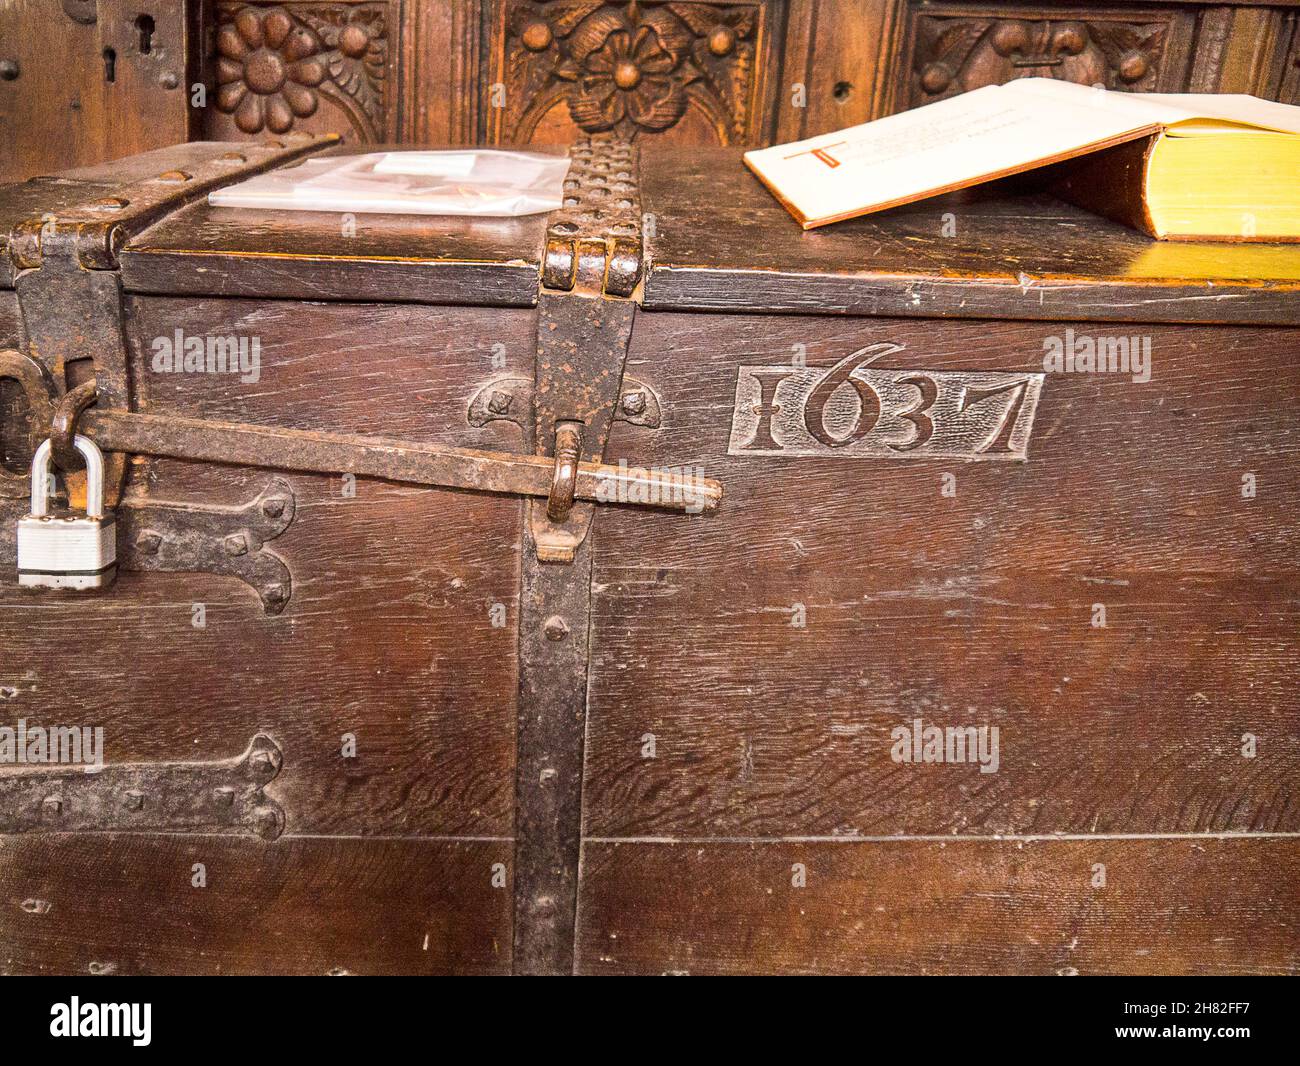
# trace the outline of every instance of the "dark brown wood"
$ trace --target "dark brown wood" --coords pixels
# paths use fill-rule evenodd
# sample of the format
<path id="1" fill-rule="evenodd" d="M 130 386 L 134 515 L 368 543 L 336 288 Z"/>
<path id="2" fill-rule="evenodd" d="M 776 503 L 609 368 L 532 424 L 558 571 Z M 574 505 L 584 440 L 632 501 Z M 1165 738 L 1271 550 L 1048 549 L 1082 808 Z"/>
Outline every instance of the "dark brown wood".
<path id="1" fill-rule="evenodd" d="M 643 207 L 655 224 L 647 239 L 646 308 L 1043 319 L 1082 318 L 1117 321 L 1300 323 L 1300 246 L 1256 245 L 1160 242 L 1043 195 L 1012 195 L 1018 186 L 1004 184 L 935 199 L 804 233 L 743 164 L 737 151 L 700 149 L 663 154 L 648 148 L 643 166 Z"/>
<path id="2" fill-rule="evenodd" d="M 628 363 L 662 391 L 674 431 L 658 435 L 618 423 L 607 451 L 666 467 L 697 466 L 727 486 L 723 505 L 708 518 L 603 511 L 596 549 L 585 812 L 587 832 L 596 836 L 713 838 L 739 836 L 1045 833 L 1294 832 L 1300 829 L 1300 702 L 1287 681 L 1300 669 L 1295 467 L 1300 451 L 1293 415 L 1300 393 L 1292 330 L 1130 326 L 1150 338 L 1152 377 L 1145 385 L 1121 374 L 1046 374 L 1025 463 L 931 459 L 727 454 L 739 364 L 788 364 L 797 349 L 817 368 L 876 341 L 903 346 L 874 364 L 923 373 L 984 370 L 1043 371 L 1044 339 L 1067 324 L 641 314 Z M 999 725 L 1002 765 L 990 775 L 973 766 L 900 765 L 891 759 L 891 730 L 919 719 L 942 726 Z M 1261 737 L 1257 758 L 1242 757 L 1243 733 Z M 1243 499 L 1243 474 L 1269 489 Z M 1097 603 L 1106 607 L 1105 628 L 1092 625 Z M 1074 322 L 1079 334 L 1114 328 Z"/>
<path id="3" fill-rule="evenodd" d="M 6 947 L 0 969 L 4 974 L 289 974 L 326 975 L 435 974 L 503 974 L 510 969 L 510 844 L 504 841 L 372 840 L 288 836 L 272 844 L 225 837 L 41 835 L 6 839 L 0 872 L 0 894 L 8 904 L 0 932 Z M 206 887 L 195 887 L 196 864 L 202 864 Z"/>
<path id="4" fill-rule="evenodd" d="M 396 300 L 425 303 L 530 306 L 536 302 L 538 274 L 547 225 L 546 215 L 506 218 L 408 217 L 384 214 L 345 215 L 335 212 L 294 212 L 214 207 L 203 202 L 176 213 L 127 246 L 122 255 L 122 276 L 128 291 L 314 300 Z"/>
<path id="5" fill-rule="evenodd" d="M 1176 3 L 936 3 L 931 0 L 662 0 L 603 0 L 563 5 L 507 0 L 194 0 L 180 2 L 101 0 L 98 22 L 69 18 L 62 0 L 19 0 L 0 19 L 0 139 L 15 147 L 0 182 L 115 157 L 194 136 L 237 141 L 290 132 L 336 132 L 352 143 L 566 144 L 591 133 L 694 146 L 777 144 L 841 128 L 969 89 L 1025 76 L 1050 77 L 1132 91 L 1244 92 L 1294 102 L 1297 98 L 1294 0 L 1182 0 Z M 153 18 L 148 54 L 138 19 Z M 114 80 L 109 82 L 106 48 L 114 54 Z M 69 129 L 68 136 L 29 133 Z"/>
<path id="6" fill-rule="evenodd" d="M 681 843 L 587 841 L 579 933 L 579 972 L 589 974 L 791 973 L 796 974 L 1295 974 L 1300 966 L 1293 929 L 1300 850 L 1293 839 L 1260 841 L 1225 838 L 960 841 Z M 795 888 L 796 864 L 802 865 L 807 887 Z M 1105 866 L 1105 887 L 1093 887 L 1099 864 Z"/>
<path id="7" fill-rule="evenodd" d="M 899 109 L 918 106 L 967 91 L 1024 77 L 1049 77 L 1085 85 L 1102 85 L 1109 89 L 1139 92 L 1184 92 L 1193 35 L 1199 17 L 1202 26 L 1212 25 L 1219 16 L 1217 7 L 1198 13 L 1193 7 L 1141 6 L 1109 9 L 1100 5 L 1081 5 L 1071 10 L 1033 5 L 907 2 L 905 8 L 907 42 L 897 76 L 900 83 Z M 1222 58 L 1199 37 L 1197 43 L 1210 53 L 1203 58 L 1216 69 Z"/>
<path id="8" fill-rule="evenodd" d="M 109 598 L 50 600 L 4 582 L 0 589 L 0 630 L 7 663 L 27 663 L 16 677 L 10 666 L 0 684 L 15 690 L 4 710 L 33 724 L 103 724 L 108 759 L 140 761 L 239 751 L 259 728 L 272 733 L 286 755 L 274 792 L 286 811 L 287 833 L 511 837 L 520 503 L 514 499 L 405 487 L 358 478 L 351 497 L 341 476 L 290 475 L 297 511 L 290 529 L 270 545 L 293 571 L 293 597 L 279 615 L 266 615 L 252 589 L 234 578 L 201 574 L 123 573 Z M 133 340 L 132 376 L 142 410 L 353 432 L 379 429 L 432 441 L 466 443 L 465 409 L 475 381 L 493 376 L 493 344 L 503 344 L 507 371 L 531 370 L 534 318 L 527 310 L 476 319 L 472 312 L 398 306 L 318 305 L 308 320 L 296 304 L 139 297 L 127 308 Z M 127 492 L 157 501 L 237 505 L 257 496 L 272 472 L 157 459 L 136 465 Z M 180 329 L 184 335 L 252 335 L 260 338 L 260 379 L 250 384 L 226 376 L 154 372 L 152 340 Z M 522 450 L 519 427 L 496 421 L 472 433 L 476 442 L 491 449 Z M 27 501 L 0 500 L 0 566 L 12 566 L 14 526 Z M 69 627 L 98 637 L 70 645 L 53 635 Z M 341 754 L 347 733 L 357 736 L 357 758 Z M 194 604 L 204 604 L 205 627 L 194 627 Z"/>
<path id="9" fill-rule="evenodd" d="M 200 28 L 191 20 L 194 4 L 172 0 L 99 0 L 89 5 L 90 19 L 71 18 L 62 0 L 15 0 L 0 12 L 0 142 L 7 146 L 0 163 L 0 183 L 121 157 L 185 140 L 194 135 L 197 110 L 191 106 L 191 86 L 196 80 Z"/>
<path id="10" fill-rule="evenodd" d="M 681 143 L 758 144 L 770 138 L 781 28 L 789 5 L 783 0 L 722 4 L 691 3 L 657 4 L 598 3 L 560 7 L 485 0 L 490 74 L 480 90 L 488 100 L 486 134 L 490 143 L 570 143 L 585 134 L 612 133 L 621 140 L 647 135 Z"/>
<path id="11" fill-rule="evenodd" d="M 395 140 L 401 127 L 401 5 L 395 2 L 254 4 L 217 0 L 203 4 L 209 51 L 203 55 L 205 79 L 213 99 L 202 112 L 203 136 L 232 140 L 298 131 L 339 133 L 352 142 L 380 143 Z"/>
<path id="12" fill-rule="evenodd" d="M 216 142 L 199 142 L 143 153 L 120 163 L 93 166 L 67 171 L 55 177 L 34 179 L 5 188 L 0 209 L 0 286 L 13 287 L 16 272 L 39 269 L 45 256 L 63 254 L 75 267 L 101 271 L 117 269 L 117 255 L 125 242 L 180 206 L 205 197 L 212 190 L 328 147 L 334 139 L 296 136 L 280 140 L 267 140 L 238 149 Z"/>
<path id="13" fill-rule="evenodd" d="M 107 760 L 159 781 L 172 763 L 232 760 L 260 733 L 282 754 L 261 795 L 284 825 L 205 818 L 214 836 L 151 809 L 145 834 L 91 835 L 95 812 L 76 809 L 75 832 L 51 835 L 27 816 L 21 840 L 1 840 L 0 894 L 18 904 L 0 923 L 0 969 L 126 972 L 1294 972 L 1300 753 L 1297 431 L 1296 248 L 1159 245 L 1036 197 L 969 200 L 802 235 L 728 150 L 656 157 L 643 157 L 649 260 L 626 259 L 620 278 L 646 277 L 643 307 L 609 295 L 611 243 L 578 239 L 572 293 L 539 295 L 547 219 L 510 228 L 385 219 L 344 239 L 334 220 L 180 208 L 90 264 L 76 243 L 41 247 L 117 292 L 130 408 L 142 413 L 548 456 L 565 417 L 600 426 L 615 399 L 626 416 L 582 443 L 589 457 L 696 472 L 727 487 L 717 513 L 685 516 L 574 504 L 566 521 L 573 563 L 542 563 L 536 546 L 560 535 L 539 502 L 339 476 L 135 456 L 118 513 L 129 540 L 116 586 L 97 595 L 56 597 L 0 583 L 0 723 L 103 725 Z M 26 306 L 0 289 L 0 338 L 57 369 L 60 389 L 88 375 L 57 299 Z M 12 381 L 0 385 L 0 566 L 13 566 L 22 472 L 34 437 Z M 999 729 L 998 767 L 895 759 L 895 731 L 922 725 Z M 1118 335 L 1150 354 L 1149 375 L 1047 371 L 1050 343 Z M 194 336 L 257 340 L 257 374 L 173 372 L 154 356 Z M 0 194 L 0 221 L 39 218 L 48 180 Z M 632 330 L 630 345 L 594 350 L 593 305 Z M 999 423 L 951 425 L 1003 392 L 1013 397 Z M 657 417 L 629 410 L 623 364 Z M 74 183 L 73 205 L 111 182 L 99 171 Z M 206 865 L 208 888 L 191 888 L 194 862 Z M 155 160 L 122 165 L 140 182 Z"/>

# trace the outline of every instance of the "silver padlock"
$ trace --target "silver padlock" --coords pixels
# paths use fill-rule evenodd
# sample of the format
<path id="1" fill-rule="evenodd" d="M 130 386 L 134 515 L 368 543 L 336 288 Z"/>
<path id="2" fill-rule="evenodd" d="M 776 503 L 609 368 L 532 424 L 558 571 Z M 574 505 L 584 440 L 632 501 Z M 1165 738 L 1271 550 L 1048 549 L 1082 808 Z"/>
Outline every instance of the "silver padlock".
<path id="1" fill-rule="evenodd" d="M 48 439 L 36 449 L 31 468 L 31 513 L 19 521 L 17 532 L 17 561 L 19 584 L 23 586 L 65 589 L 86 589 L 107 587 L 114 580 L 116 573 L 116 529 L 113 514 L 104 515 L 104 459 L 99 447 L 89 438 L 77 434 L 73 443 L 86 461 L 86 515 L 51 516 L 47 511 L 50 480 L 51 443 Z"/>

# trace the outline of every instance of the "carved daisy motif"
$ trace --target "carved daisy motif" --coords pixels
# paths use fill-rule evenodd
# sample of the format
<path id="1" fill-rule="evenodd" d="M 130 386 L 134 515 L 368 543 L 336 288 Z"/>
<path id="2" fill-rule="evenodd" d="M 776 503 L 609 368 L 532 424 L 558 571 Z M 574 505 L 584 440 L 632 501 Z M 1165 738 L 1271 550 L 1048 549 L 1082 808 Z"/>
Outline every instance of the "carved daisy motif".
<path id="1" fill-rule="evenodd" d="M 624 12 L 603 11 L 584 21 L 570 38 L 570 57 L 556 68 L 557 77 L 577 83 L 577 90 L 568 100 L 574 122 L 588 132 L 606 131 L 628 123 L 649 130 L 665 130 L 680 120 L 688 104 L 684 85 L 700 76 L 689 61 L 683 61 L 692 41 L 686 28 L 666 11 L 655 11 L 643 17 L 634 3 Z"/>
<path id="2" fill-rule="evenodd" d="M 322 46 L 314 33 L 299 24 L 281 7 L 264 11 L 246 6 L 220 28 L 217 44 L 219 88 L 216 101 L 218 109 L 234 116 L 236 127 L 251 135 L 267 128 L 276 133 L 286 133 L 296 119 L 312 115 L 318 107 L 316 90 L 327 74 L 318 54 Z"/>

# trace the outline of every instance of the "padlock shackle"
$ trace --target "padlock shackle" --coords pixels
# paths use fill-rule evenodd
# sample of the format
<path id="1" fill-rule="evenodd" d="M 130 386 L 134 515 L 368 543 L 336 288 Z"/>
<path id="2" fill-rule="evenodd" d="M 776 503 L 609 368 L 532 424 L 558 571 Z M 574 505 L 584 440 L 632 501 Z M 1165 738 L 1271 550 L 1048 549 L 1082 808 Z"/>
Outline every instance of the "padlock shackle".
<path id="1" fill-rule="evenodd" d="M 86 468 L 86 516 L 93 519 L 104 517 L 104 463 L 101 451 L 90 438 L 77 434 L 73 441 L 74 446 L 84 459 Z M 33 517 L 45 517 L 48 513 L 48 497 L 52 444 L 47 438 L 36 450 L 33 456 L 31 468 L 31 485 L 30 512 Z"/>

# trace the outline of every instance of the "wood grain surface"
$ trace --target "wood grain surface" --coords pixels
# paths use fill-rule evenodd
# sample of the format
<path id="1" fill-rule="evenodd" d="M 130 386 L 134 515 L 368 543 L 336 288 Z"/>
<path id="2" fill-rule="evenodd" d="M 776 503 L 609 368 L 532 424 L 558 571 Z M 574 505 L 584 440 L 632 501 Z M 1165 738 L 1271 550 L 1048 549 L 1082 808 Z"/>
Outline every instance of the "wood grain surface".
<path id="1" fill-rule="evenodd" d="M 155 0 L 99 0 L 90 6 L 92 22 L 69 17 L 68 7 L 84 11 L 86 5 L 66 5 L 45 0 L 10 0 L 0 13 L 0 57 L 14 64 L 0 80 L 0 138 L 8 147 L 0 164 L 0 182 L 12 181 L 81 164 L 99 162 L 186 140 L 195 130 L 197 109 L 191 106 L 189 90 L 198 66 L 201 33 L 190 18 L 197 5 Z M 142 53 L 141 18 L 149 18 L 148 51 Z"/>
<path id="2" fill-rule="evenodd" d="M 1300 838 L 1300 588 L 1296 330 L 1297 250 L 1134 245 L 1125 230 L 1078 237 L 1079 218 L 1038 199 L 959 205 L 955 236 L 936 239 L 939 215 L 904 215 L 801 236 L 774 202 L 728 176 L 704 180 L 708 154 L 681 156 L 679 189 L 651 162 L 652 265 L 625 370 L 658 396 L 662 426 L 613 425 L 606 462 L 693 468 L 726 486 L 722 507 L 705 517 L 601 505 L 594 526 L 576 967 L 579 972 L 1291 973 L 1300 970 L 1296 852 Z M 29 834 L 0 837 L 0 972 L 505 972 L 512 966 L 517 714 L 522 528 L 518 499 L 360 480 L 282 473 L 295 495 L 294 523 L 268 546 L 293 572 L 291 602 L 274 616 L 239 579 L 206 573 L 123 572 L 109 594 L 59 599 L 0 584 L 0 723 L 103 725 L 109 762 L 231 759 L 261 730 L 281 747 L 285 764 L 265 792 L 285 810 L 286 834 L 274 844 L 239 836 Z M 358 220 L 358 236 L 344 239 L 335 216 L 280 222 L 193 206 L 145 232 L 123 255 L 133 400 L 142 412 L 388 436 L 507 451 L 528 450 L 517 424 L 467 425 L 469 399 L 497 375 L 533 376 L 541 228 Z M 813 446 L 800 455 L 747 455 L 731 438 L 742 367 L 828 368 L 869 344 L 894 346 L 872 368 L 912 374 L 1043 373 L 1044 347 L 1069 332 L 1150 344 L 1150 381 L 1116 373 L 1045 373 L 1023 460 L 986 462 Z M 133 460 L 125 500 L 235 506 L 253 499 L 276 473 L 217 463 Z M 168 373 L 152 366 L 155 340 L 179 336 L 257 338 L 258 376 Z M 897 761 L 894 732 L 915 724 L 998 730 L 998 764 Z M 0 458 L 17 470 L 14 391 L 0 391 Z M 12 567 L 20 498 L 0 500 L 0 565 Z M 0 334 L 21 342 L 13 293 L 0 292 Z M 209 887 L 189 884 L 200 861 Z"/>
<path id="3" fill-rule="evenodd" d="M 844 352 L 884 339 L 906 346 L 879 363 L 911 369 L 1033 369 L 1042 326 L 654 315 L 641 318 L 629 370 L 661 388 L 673 425 L 658 435 L 619 424 L 609 454 L 655 465 L 697 465 L 728 488 L 722 508 L 704 519 L 607 510 L 596 533 L 596 596 L 585 804 L 588 833 L 615 836 L 680 836 L 1297 830 L 1300 826 L 1300 702 L 1293 689 L 1300 666 L 1295 467 L 1300 441 L 1292 415 L 1300 390 L 1288 331 L 1164 328 L 1152 332 L 1153 376 L 1145 385 L 1114 374 L 1047 374 L 1026 463 L 728 456 L 726 450 L 737 363 L 776 363 L 802 342 L 810 365 L 830 365 Z M 891 730 L 919 718 L 945 726 L 1000 726 L 1002 767 L 899 764 L 891 760 Z M 1256 758 L 1241 756 L 1242 735 L 1261 738 Z M 1262 487 L 1252 500 L 1239 492 L 1245 471 Z M 647 732 L 657 737 L 655 758 L 642 754 Z M 1105 627 L 1092 625 L 1096 603 L 1107 609 Z M 956 496 L 943 496 L 944 474 L 953 476 Z"/>
<path id="4" fill-rule="evenodd" d="M 587 972 L 1279 972 L 1298 968 L 1295 882 L 1300 781 L 1300 579 L 1296 572 L 1300 386 L 1290 329 L 1069 324 L 1079 334 L 1117 330 L 1151 339 L 1151 380 L 1115 374 L 1046 374 L 1025 462 L 853 458 L 840 452 L 798 457 L 727 455 L 739 365 L 788 365 L 797 349 L 816 368 L 878 341 L 903 346 L 872 365 L 917 371 L 1042 370 L 1044 339 L 1067 324 L 645 314 L 639 319 L 628 370 L 657 389 L 668 413 L 663 433 L 616 425 L 607 458 L 697 469 L 727 486 L 723 506 L 707 518 L 605 510 L 597 528 L 578 969 Z M 930 726 L 998 726 L 1000 765 L 895 762 L 892 730 L 919 720 Z M 1093 861 L 1111 866 L 1111 895 L 1093 894 L 1087 879 Z M 790 890 L 791 863 L 809 865 L 809 889 Z M 1257 495 L 1243 499 L 1242 474 L 1255 475 Z"/>
<path id="5" fill-rule="evenodd" d="M 1160 242 L 1034 191 L 1032 176 L 931 200 L 805 232 L 743 164 L 739 149 L 673 150 L 648 146 L 643 161 L 642 208 L 654 224 L 647 232 L 646 307 L 660 309 L 1036 319 L 1085 318 L 1104 321 L 1295 323 L 1300 321 L 1300 246 Z"/>
<path id="6" fill-rule="evenodd" d="M 830 844 L 813 842 L 681 844 L 587 842 L 584 851 L 584 893 L 579 914 L 579 973 L 651 974 L 778 973 L 807 974 L 1280 974 L 1300 971 L 1300 932 L 1297 928 L 1300 845 L 1293 839 L 1202 838 L 1157 840 L 917 841 Z M 797 863 L 806 887 L 793 887 Z"/>
<path id="7" fill-rule="evenodd" d="M 545 213 L 517 218 L 417 216 L 371 213 L 308 212 L 210 206 L 205 201 L 172 215 L 130 244 L 121 257 L 124 287 L 137 292 L 315 300 L 376 300 L 471 305 L 530 306 L 536 303 L 539 270 L 547 223 Z M 345 156 L 364 150 L 358 146 L 345 146 L 326 153 Z"/>
<path id="8" fill-rule="evenodd" d="M 512 829 L 516 637 L 520 503 L 514 499 L 357 480 L 355 497 L 344 497 L 342 477 L 287 475 L 298 502 L 293 525 L 267 547 L 284 558 L 293 575 L 293 596 L 282 614 L 266 615 L 252 589 L 235 578 L 205 574 L 123 573 L 108 594 L 91 598 L 48 597 L 6 582 L 0 590 L 0 685 L 6 686 L 5 716 L 39 724 L 103 725 L 109 761 L 147 761 L 237 755 L 259 728 L 276 738 L 286 762 L 271 791 L 285 807 L 288 833 L 510 836 Z M 519 427 L 501 421 L 472 432 L 464 414 L 477 382 L 492 376 L 493 344 L 503 344 L 507 373 L 524 371 L 531 352 L 531 314 L 491 316 L 414 307 L 140 299 L 129 310 L 135 347 L 132 370 L 142 408 L 152 412 L 463 443 L 470 432 L 481 447 L 518 448 Z M 275 472 L 172 461 L 138 461 L 130 491 L 154 501 L 231 505 L 254 499 Z M 171 337 L 252 334 L 261 339 L 261 379 L 246 384 L 232 375 L 159 373 L 150 369 L 152 337 Z M 0 565 L 13 565 L 13 528 L 26 500 L 5 501 L 0 529 Z M 356 735 L 357 758 L 342 757 L 343 735 Z M 206 626 L 192 626 L 196 602 L 205 605 Z M 502 604 L 502 626 L 492 624 L 492 604 Z"/>
<path id="9" fill-rule="evenodd" d="M 0 838 L 0 974 L 480 974 L 509 972 L 511 907 L 509 841 L 360 840 L 345 838 L 284 838 L 270 845 L 256 840 L 158 835 L 59 835 Z M 195 864 L 202 864 L 205 887 L 195 886 Z"/>

